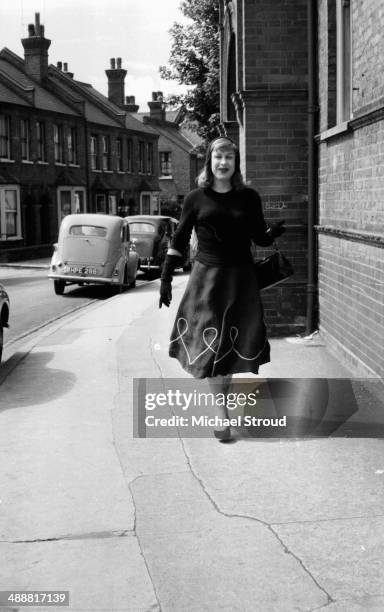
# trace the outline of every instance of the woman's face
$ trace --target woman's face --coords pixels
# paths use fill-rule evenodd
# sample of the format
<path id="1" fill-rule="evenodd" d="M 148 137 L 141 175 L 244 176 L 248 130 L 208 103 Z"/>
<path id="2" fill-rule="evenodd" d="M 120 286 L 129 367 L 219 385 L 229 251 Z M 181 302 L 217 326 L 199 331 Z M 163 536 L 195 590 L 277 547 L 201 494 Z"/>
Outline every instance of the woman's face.
<path id="1" fill-rule="evenodd" d="M 235 153 L 232 147 L 219 146 L 221 147 L 214 147 L 211 154 L 211 169 L 215 181 L 229 182 L 235 171 Z"/>

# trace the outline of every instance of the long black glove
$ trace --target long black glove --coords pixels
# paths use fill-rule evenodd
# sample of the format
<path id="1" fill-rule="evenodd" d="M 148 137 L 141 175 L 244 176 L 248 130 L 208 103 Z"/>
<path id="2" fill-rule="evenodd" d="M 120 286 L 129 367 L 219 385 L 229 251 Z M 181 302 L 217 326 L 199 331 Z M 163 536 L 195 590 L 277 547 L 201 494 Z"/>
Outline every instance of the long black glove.
<path id="1" fill-rule="evenodd" d="M 268 232 L 273 239 L 274 239 L 282 235 L 286 230 L 285 224 L 286 220 L 281 220 L 271 225 L 268 231 Z"/>
<path id="2" fill-rule="evenodd" d="M 179 265 L 181 260 L 180 256 L 167 254 L 165 258 L 164 263 L 162 269 L 160 291 L 159 308 L 161 308 L 163 303 L 168 308 L 170 304 L 172 299 L 172 287 L 171 285 L 173 277 L 173 273 L 175 269 Z"/>

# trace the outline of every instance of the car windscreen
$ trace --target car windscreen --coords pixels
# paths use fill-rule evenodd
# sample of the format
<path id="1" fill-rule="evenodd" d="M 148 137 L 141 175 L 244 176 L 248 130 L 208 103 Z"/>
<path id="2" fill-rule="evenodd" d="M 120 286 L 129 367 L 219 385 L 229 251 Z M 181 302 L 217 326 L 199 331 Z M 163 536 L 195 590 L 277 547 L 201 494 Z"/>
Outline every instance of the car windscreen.
<path id="1" fill-rule="evenodd" d="M 133 223 L 129 223 L 130 231 L 131 234 L 136 233 L 142 233 L 153 234 L 157 231 L 156 230 L 153 224 L 142 222 L 131 222 Z"/>
<path id="2" fill-rule="evenodd" d="M 69 235 L 80 236 L 90 236 L 105 237 L 107 234 L 107 228 L 99 226 L 83 225 L 72 225 L 69 230 Z"/>

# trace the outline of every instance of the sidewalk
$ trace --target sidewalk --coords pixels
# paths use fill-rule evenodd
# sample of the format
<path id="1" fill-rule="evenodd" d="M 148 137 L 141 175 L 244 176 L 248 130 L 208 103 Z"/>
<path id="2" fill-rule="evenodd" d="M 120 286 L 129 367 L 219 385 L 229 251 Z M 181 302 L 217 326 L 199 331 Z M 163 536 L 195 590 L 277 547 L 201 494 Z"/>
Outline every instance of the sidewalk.
<path id="1" fill-rule="evenodd" d="M 349 414 L 337 414 L 338 392 L 349 372 L 328 352 L 318 336 L 300 345 L 272 339 L 272 361 L 260 373 L 267 378 L 315 377 L 329 382 L 330 402 L 337 427 L 332 436 L 323 431 L 310 437 L 265 438 L 250 430 L 237 432 L 236 443 L 224 445 L 211 438 L 133 438 L 132 378 L 179 378 L 184 375 L 177 362 L 167 357 L 168 335 L 186 278 L 180 276 L 176 278 L 172 308 L 157 310 L 157 281 L 97 304 L 46 331 L 11 358 L 17 364 L 0 387 L 0 459 L 2 467 L 0 530 L 0 551 L 3 561 L 0 573 L 0 589 L 70 590 L 70 611 L 238 611 L 277 612 L 312 611 L 326 606 L 331 612 L 355 612 L 384 609 L 383 580 L 384 518 L 382 422 L 375 396 L 346 381 L 355 403 Z M 63 608 L 33 607 L 29 610 L 58 610 Z"/>
<path id="2" fill-rule="evenodd" d="M 30 268 L 35 269 L 49 269 L 50 265 L 51 257 L 45 258 L 35 259 L 17 262 L 10 262 L 12 263 L 4 262 L 0 262 L 0 267 L 13 268 L 21 268 L 26 269 Z"/>

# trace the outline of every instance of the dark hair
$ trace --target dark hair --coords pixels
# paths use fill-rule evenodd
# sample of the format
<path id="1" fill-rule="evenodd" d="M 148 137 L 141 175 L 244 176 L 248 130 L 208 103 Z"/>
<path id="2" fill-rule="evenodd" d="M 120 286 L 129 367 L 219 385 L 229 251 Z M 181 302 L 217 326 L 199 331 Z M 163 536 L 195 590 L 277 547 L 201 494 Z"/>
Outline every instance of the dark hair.
<path id="1" fill-rule="evenodd" d="M 203 168 L 196 180 L 198 187 L 205 188 L 212 186 L 214 179 L 211 167 L 211 160 L 212 152 L 216 143 L 221 140 L 227 141 L 227 144 L 223 143 L 222 147 L 224 148 L 229 147 L 235 152 L 235 166 L 234 173 L 231 178 L 231 184 L 233 189 L 241 189 L 245 187 L 245 183 L 240 168 L 240 155 L 238 147 L 233 140 L 225 136 L 220 136 L 211 141 L 207 147 L 206 156 Z"/>

